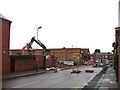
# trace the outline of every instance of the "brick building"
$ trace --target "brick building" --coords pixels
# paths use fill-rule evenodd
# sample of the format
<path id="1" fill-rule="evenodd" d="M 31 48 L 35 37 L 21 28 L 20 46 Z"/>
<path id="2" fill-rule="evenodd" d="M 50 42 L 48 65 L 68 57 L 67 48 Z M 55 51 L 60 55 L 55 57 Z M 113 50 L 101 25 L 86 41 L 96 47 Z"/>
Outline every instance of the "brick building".
<path id="1" fill-rule="evenodd" d="M 34 70 L 36 67 L 36 63 L 38 67 L 39 68 L 43 68 L 44 61 L 43 58 L 42 54 L 43 50 L 41 49 L 35 49 L 30 52 L 32 53 L 28 53 L 28 51 L 25 51 L 23 54 L 21 50 L 13 49 L 15 50 L 10 50 L 10 72 L 16 72 L 21 71 Z M 83 52 L 84 50 L 84 53 L 81 53 L 81 50 L 80 48 L 59 48 L 55 49 L 48 49 L 48 55 L 49 53 L 48 57 L 49 56 L 46 60 L 45 65 L 46 67 L 50 67 L 55 66 L 56 60 L 57 57 L 57 61 L 63 62 L 64 64 L 64 61 L 71 61 L 71 60 L 75 62 L 73 63 L 76 63 L 81 60 L 81 63 L 82 61 L 82 57 L 85 56 L 87 57 L 91 55 L 90 54 L 89 50 L 87 50 L 87 54 L 85 54 L 86 49 L 82 49 Z"/>
<path id="2" fill-rule="evenodd" d="M 93 52 L 95 53 L 91 54 L 91 59 L 95 61 L 96 62 L 98 62 L 97 65 L 98 66 L 104 65 L 102 66 L 106 67 L 106 64 L 111 62 L 112 59 L 113 61 L 113 54 L 109 52 Z"/>
<path id="3" fill-rule="evenodd" d="M 112 45 L 114 49 L 113 51 L 114 65 L 115 73 L 116 71 L 117 80 L 120 86 L 120 27 L 116 27 L 118 28 L 115 28 L 115 41 Z"/>
<path id="4" fill-rule="evenodd" d="M 4 17 L 4 16 L 0 14 L 0 57 L 2 58 L 1 63 L 2 63 L 2 67 L 0 68 L 2 71 L 2 73 L 9 73 L 10 71 L 10 66 L 9 51 L 10 37 L 10 29 L 11 21 L 10 21 Z"/>
<path id="5" fill-rule="evenodd" d="M 83 48 L 85 49 L 77 48 L 60 48 L 58 49 L 50 49 L 50 53 L 56 56 L 58 60 L 58 61 L 62 61 L 63 62 L 67 60 L 72 60 L 76 63 L 79 59 L 79 62 L 82 62 L 82 58 L 83 59 L 89 60 L 90 58 L 90 54 L 89 49 Z"/>
<path id="6" fill-rule="evenodd" d="M 44 62 L 42 54 L 42 49 L 37 49 L 39 50 L 36 49 L 31 51 L 31 53 L 28 53 L 28 51 L 24 51 L 26 52 L 24 53 L 23 54 L 21 50 L 13 49 L 15 50 L 10 50 L 10 72 L 17 72 L 22 71 L 35 70 L 37 65 L 37 69 L 44 68 Z M 54 63 L 55 59 L 54 61 L 55 57 L 53 55 L 49 55 L 49 56 L 50 57 L 46 58 L 45 62 L 46 60 L 45 65 L 45 67 L 48 68 L 49 67 L 53 67 L 55 62 Z"/>
<path id="7" fill-rule="evenodd" d="M 89 48 L 81 48 L 82 59 L 85 61 L 91 60 L 90 59 L 90 53 Z"/>
<path id="8" fill-rule="evenodd" d="M 113 57 L 112 53 L 108 52 L 102 52 L 100 53 L 94 53 L 94 58 L 101 60 L 112 60 L 113 58 Z"/>

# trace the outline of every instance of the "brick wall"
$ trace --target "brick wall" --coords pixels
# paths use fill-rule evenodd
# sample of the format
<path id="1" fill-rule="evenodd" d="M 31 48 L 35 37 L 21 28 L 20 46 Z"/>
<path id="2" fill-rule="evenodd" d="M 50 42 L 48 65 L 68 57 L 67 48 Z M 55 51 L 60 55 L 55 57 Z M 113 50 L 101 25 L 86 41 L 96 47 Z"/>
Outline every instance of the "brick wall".
<path id="1" fill-rule="evenodd" d="M 43 56 L 41 55 L 12 55 L 14 56 L 10 56 L 12 57 L 11 60 L 14 58 L 15 62 L 16 63 L 12 65 L 14 65 L 14 72 L 27 71 L 31 70 L 35 70 L 36 66 L 36 63 L 38 67 L 36 68 L 40 68 L 38 69 L 43 68 Z M 53 62 L 55 61 L 54 56 L 50 56 L 46 61 L 46 67 L 50 67 L 54 66 L 55 63 Z"/>
<path id="2" fill-rule="evenodd" d="M 120 27 L 116 27 L 118 28 L 114 28 L 116 29 L 115 32 L 115 40 L 114 53 L 115 54 L 117 53 L 118 57 L 118 67 L 117 66 L 116 72 L 118 72 L 117 77 L 118 75 L 117 79 L 120 86 Z M 115 63 L 114 61 L 115 64 L 116 60 L 115 62 L 116 59 L 117 61 L 116 56 L 116 55 L 113 56 L 115 56 L 114 58 L 115 60 L 114 59 Z M 116 47 L 115 48 L 115 46 L 116 46 Z M 116 68 L 116 65 L 115 66 Z"/>
<path id="3" fill-rule="evenodd" d="M 2 21 L 2 43 L 0 40 L 0 44 L 1 46 L 0 47 L 2 47 L 2 54 L 0 54 L 1 55 L 3 56 L 1 56 L 0 57 L 2 57 L 2 73 L 4 74 L 5 73 L 9 73 L 10 71 L 10 64 L 9 51 L 10 37 L 10 27 L 11 21 L 5 19 L 1 19 L 3 20 L 0 20 L 1 23 Z"/>
<path id="4" fill-rule="evenodd" d="M 38 68 L 43 68 L 43 56 L 41 55 L 36 55 L 35 58 L 35 62 L 37 62 Z M 49 67 L 53 67 L 54 65 L 54 59 L 55 57 L 51 55 L 50 56 L 47 60 L 46 58 L 46 62 L 45 66 L 48 68 Z"/>
<path id="5" fill-rule="evenodd" d="M 66 48 L 64 49 L 53 49 L 49 50 L 52 52 L 50 53 L 56 56 L 58 60 L 65 61 L 66 60 L 73 59 L 75 62 L 77 58 L 73 58 L 73 54 L 76 53 L 80 53 L 80 48 Z"/>
<path id="6" fill-rule="evenodd" d="M 25 57 L 21 56 L 16 57 L 18 56 L 13 57 L 15 58 L 15 68 L 14 66 L 15 72 L 25 71 L 34 70 L 35 68 L 36 63 L 34 57 L 28 56 L 23 56 Z"/>
<path id="7" fill-rule="evenodd" d="M 29 59 L 27 60 L 26 61 L 26 71 L 33 70 L 35 69 L 35 60 L 33 59 Z"/>
<path id="8" fill-rule="evenodd" d="M 24 60 L 18 59 L 16 60 L 15 61 L 15 72 L 24 71 L 25 71 L 26 67 L 26 62 Z"/>
<path id="9" fill-rule="evenodd" d="M 36 55 L 35 58 L 35 63 L 37 63 L 38 67 L 39 68 L 43 68 L 43 59 L 42 55 Z"/>
<path id="10" fill-rule="evenodd" d="M 120 85 L 120 29 L 117 33 L 117 38 L 116 39 L 118 40 L 116 40 L 118 43 L 118 61 L 119 59 L 118 64 L 118 81 Z"/>
<path id="11" fill-rule="evenodd" d="M 9 73 L 10 71 L 10 60 L 9 55 L 8 51 L 9 53 L 8 49 L 4 48 L 6 49 L 2 49 L 2 73 Z"/>
<path id="12" fill-rule="evenodd" d="M 55 66 L 55 61 L 54 56 L 53 58 L 51 55 L 49 59 L 46 59 L 46 66 L 47 68 Z"/>

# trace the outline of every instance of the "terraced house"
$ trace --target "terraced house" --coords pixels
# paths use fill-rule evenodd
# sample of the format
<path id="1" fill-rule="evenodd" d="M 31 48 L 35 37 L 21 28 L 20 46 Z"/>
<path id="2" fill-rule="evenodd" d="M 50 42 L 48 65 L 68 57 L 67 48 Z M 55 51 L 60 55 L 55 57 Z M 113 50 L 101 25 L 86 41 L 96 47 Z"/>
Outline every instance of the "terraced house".
<path id="1" fill-rule="evenodd" d="M 116 27 L 118 28 L 115 28 L 115 41 L 112 45 L 114 49 L 113 51 L 114 65 L 114 69 L 116 73 L 117 79 L 117 81 L 120 87 L 120 27 Z"/>

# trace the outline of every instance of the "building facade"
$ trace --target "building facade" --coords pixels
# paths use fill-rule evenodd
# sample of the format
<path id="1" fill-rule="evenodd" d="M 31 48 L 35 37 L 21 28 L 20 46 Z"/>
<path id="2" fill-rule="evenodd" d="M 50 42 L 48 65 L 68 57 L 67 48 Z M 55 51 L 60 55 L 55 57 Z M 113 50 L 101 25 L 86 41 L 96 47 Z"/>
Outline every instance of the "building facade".
<path id="1" fill-rule="evenodd" d="M 113 58 L 113 54 L 109 52 L 102 52 L 100 53 L 94 53 L 94 57 L 97 59 L 102 60 L 112 60 Z"/>
<path id="2" fill-rule="evenodd" d="M 75 62 L 81 57 L 80 54 L 81 56 L 80 48 L 60 48 L 56 49 L 50 49 L 51 56 L 52 55 L 53 55 L 58 58 L 56 59 L 59 61 L 65 62 L 63 61 L 69 60 L 73 60 Z"/>
<path id="3" fill-rule="evenodd" d="M 91 59 L 95 62 L 97 62 L 97 66 L 101 66 L 102 65 L 104 67 L 106 67 L 107 64 L 110 64 L 110 62 L 114 62 L 113 61 L 113 54 L 110 52 L 93 52 L 95 53 L 91 54 Z M 111 64 L 112 64 L 113 63 L 111 63 Z"/>
<path id="4" fill-rule="evenodd" d="M 120 86 L 120 27 L 116 27 L 118 28 L 115 28 L 115 41 L 112 45 L 114 49 L 113 51 L 114 65 L 115 73 L 116 71 L 117 80 Z"/>
<path id="5" fill-rule="evenodd" d="M 58 61 L 62 61 L 63 62 L 67 60 L 68 61 L 69 60 L 73 60 L 76 65 L 77 61 L 78 63 L 82 63 L 83 60 L 89 60 L 90 58 L 90 53 L 88 48 L 81 48 L 83 49 L 79 48 L 61 48 L 57 49 L 50 49 L 50 53 L 56 56 L 58 60 Z"/>
<path id="6" fill-rule="evenodd" d="M 9 52 L 10 38 L 10 29 L 11 21 L 10 21 L 0 14 L 0 34 L 1 32 L 0 39 L 1 37 L 0 42 L 0 53 L 1 51 L 0 56 L 2 59 L 1 58 L 2 68 L 1 66 L 2 73 L 9 73 L 10 71 L 10 63 Z"/>
<path id="7" fill-rule="evenodd" d="M 53 67 L 55 63 L 55 57 L 52 55 L 48 55 L 50 56 L 46 58 L 45 61 L 45 62 L 44 61 L 42 53 L 43 50 L 41 49 L 32 50 L 30 53 L 27 51 L 26 50 L 23 54 L 22 51 L 23 50 L 19 50 L 15 49 L 16 50 L 10 50 L 10 72 L 15 72 L 26 71 L 39 69 L 43 69 L 44 67 L 44 63 L 45 63 L 45 68 Z"/>
<path id="8" fill-rule="evenodd" d="M 85 56 L 87 57 L 91 55 L 88 55 L 90 54 L 89 49 L 87 53 L 88 54 L 83 53 L 81 53 L 81 49 L 79 48 L 58 48 L 54 49 L 48 49 L 48 54 L 46 59 L 44 63 L 42 52 L 44 51 L 41 49 L 35 49 L 30 52 L 30 54 L 26 49 L 24 53 L 22 53 L 22 50 L 16 50 L 18 49 L 10 50 L 10 72 L 17 72 L 22 71 L 35 70 L 36 68 L 36 64 L 38 69 L 40 68 L 43 68 L 45 62 L 45 67 L 47 68 L 51 67 L 55 67 L 56 66 L 56 62 L 60 62 L 64 63 L 66 61 L 73 61 L 74 63 L 75 64 L 79 62 L 79 63 L 82 62 L 82 57 Z M 83 50 L 82 48 L 82 51 L 86 50 L 85 49 Z"/>
<path id="9" fill-rule="evenodd" d="M 90 53 L 89 48 L 81 48 L 82 60 L 86 61 L 90 60 Z"/>

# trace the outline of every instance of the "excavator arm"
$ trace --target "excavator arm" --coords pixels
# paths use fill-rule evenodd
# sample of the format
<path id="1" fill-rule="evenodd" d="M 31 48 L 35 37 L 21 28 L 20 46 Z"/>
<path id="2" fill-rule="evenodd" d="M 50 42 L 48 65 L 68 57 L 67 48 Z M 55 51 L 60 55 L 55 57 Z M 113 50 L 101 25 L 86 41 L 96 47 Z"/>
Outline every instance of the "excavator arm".
<path id="1" fill-rule="evenodd" d="M 35 36 L 33 37 L 32 38 L 28 45 L 29 45 L 29 48 L 31 48 L 32 43 L 35 41 L 38 45 L 42 47 L 45 52 L 46 50 L 46 46 L 38 40 L 35 39 Z"/>
<path id="2" fill-rule="evenodd" d="M 27 49 L 27 50 L 29 53 L 32 49 L 32 45 L 34 41 L 35 42 L 40 46 L 43 48 L 43 54 L 46 53 L 47 48 L 46 47 L 45 45 L 38 40 L 35 39 L 35 35 L 34 38 L 33 36 L 31 40 L 28 44 L 27 42 L 26 44 L 22 49 L 22 53 L 24 53 L 26 47 Z"/>
<path id="3" fill-rule="evenodd" d="M 35 39 L 35 35 L 34 38 L 33 36 L 31 40 L 28 44 L 28 48 L 27 49 L 29 50 L 33 47 L 31 47 L 34 41 L 40 46 L 43 48 L 43 52 L 46 52 L 47 49 L 45 45 L 38 40 Z"/>
<path id="4" fill-rule="evenodd" d="M 36 42 L 37 44 L 43 48 L 43 60 L 44 60 L 44 63 L 43 63 L 44 67 L 43 68 L 45 69 L 46 68 L 45 63 L 46 63 L 46 55 L 47 55 L 47 49 L 46 46 L 38 40 L 35 39 L 35 36 L 33 37 L 32 38 L 31 41 L 24 46 L 22 50 L 22 52 L 24 52 L 26 47 L 29 53 L 32 50 L 32 44 L 33 44 L 33 42 Z M 36 66 L 36 67 L 38 67 Z M 37 69 L 37 68 L 36 69 Z"/>

